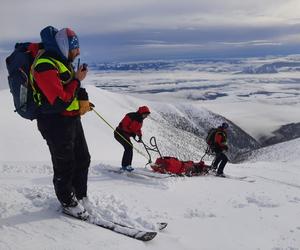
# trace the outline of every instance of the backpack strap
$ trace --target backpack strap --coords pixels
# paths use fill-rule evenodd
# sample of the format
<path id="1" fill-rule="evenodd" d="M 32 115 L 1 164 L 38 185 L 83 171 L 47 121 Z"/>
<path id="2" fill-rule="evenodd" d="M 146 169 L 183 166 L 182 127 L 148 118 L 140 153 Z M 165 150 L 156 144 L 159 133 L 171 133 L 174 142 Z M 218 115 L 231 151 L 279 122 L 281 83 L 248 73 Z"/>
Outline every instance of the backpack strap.
<path id="1" fill-rule="evenodd" d="M 38 60 L 45 52 L 45 51 L 46 50 L 43 49 L 39 50 L 31 66 L 30 71 L 30 83 L 33 93 L 33 98 L 35 103 L 39 106 L 41 106 L 41 95 L 40 93 L 35 86 L 34 81 L 34 76 L 33 78 L 34 70 L 34 69 Z"/>

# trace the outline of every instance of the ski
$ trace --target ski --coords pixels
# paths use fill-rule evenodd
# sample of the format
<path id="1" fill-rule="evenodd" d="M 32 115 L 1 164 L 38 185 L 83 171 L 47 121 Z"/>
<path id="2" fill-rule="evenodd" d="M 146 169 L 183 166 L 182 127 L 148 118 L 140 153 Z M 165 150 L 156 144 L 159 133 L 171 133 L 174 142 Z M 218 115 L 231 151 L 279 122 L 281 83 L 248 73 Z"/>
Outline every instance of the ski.
<path id="1" fill-rule="evenodd" d="M 172 175 L 166 174 L 154 173 L 156 172 L 149 171 L 142 169 L 135 169 L 132 171 L 131 172 L 122 170 L 121 169 L 111 168 L 105 167 L 105 170 L 112 173 L 122 174 L 127 176 L 129 177 L 146 179 L 148 178 L 152 178 L 163 179 L 167 178 L 172 177 Z"/>
<path id="2" fill-rule="evenodd" d="M 248 176 L 233 176 L 225 174 L 225 176 L 215 176 L 220 178 L 231 179 L 236 180 L 243 181 L 251 183 L 255 182 L 255 180 L 251 179 L 250 180 Z"/>
<path id="3" fill-rule="evenodd" d="M 76 219 L 83 221 L 90 224 L 104 228 L 123 235 L 137 240 L 145 241 L 149 241 L 153 239 L 157 234 L 157 232 L 151 231 L 146 231 L 138 229 L 128 226 L 120 224 L 100 218 L 93 217 L 91 216 L 86 220 L 76 217 L 66 213 L 64 213 L 64 214 L 73 218 Z"/>
<path id="4" fill-rule="evenodd" d="M 162 231 L 163 230 L 167 227 L 168 223 L 164 222 L 160 222 L 156 223 L 158 231 Z M 119 223 L 113 222 L 116 224 L 123 227 L 126 227 L 134 229 L 132 226 L 130 226 Z"/>
<path id="5" fill-rule="evenodd" d="M 249 177 L 247 176 L 235 176 L 225 175 L 225 178 L 236 180 L 243 181 L 251 183 L 253 183 L 256 181 L 253 179 L 249 179 Z"/>
<path id="6" fill-rule="evenodd" d="M 216 172 L 215 170 L 211 170 L 207 173 L 202 175 L 195 175 L 201 177 L 201 176 L 205 177 L 206 175 L 206 177 L 210 176 L 219 178 L 228 179 L 243 181 L 251 183 L 255 182 L 255 180 L 250 178 L 248 177 L 250 176 L 234 176 L 226 174 L 223 176 L 218 176 L 217 177 Z"/>
<path id="7" fill-rule="evenodd" d="M 134 172 L 135 171 L 130 172 L 122 170 L 118 169 L 120 170 L 115 169 L 117 170 L 113 169 L 106 169 L 107 172 L 108 170 L 108 172 L 117 174 L 124 175 L 128 177 L 142 179 L 148 179 L 148 176 L 143 176 Z"/>
<path id="8" fill-rule="evenodd" d="M 173 177 L 176 175 L 167 174 L 169 173 L 163 174 L 154 172 L 150 170 L 144 169 L 136 169 L 132 172 L 140 175 L 143 175 L 149 177 L 161 179 L 170 178 L 168 177 Z"/>

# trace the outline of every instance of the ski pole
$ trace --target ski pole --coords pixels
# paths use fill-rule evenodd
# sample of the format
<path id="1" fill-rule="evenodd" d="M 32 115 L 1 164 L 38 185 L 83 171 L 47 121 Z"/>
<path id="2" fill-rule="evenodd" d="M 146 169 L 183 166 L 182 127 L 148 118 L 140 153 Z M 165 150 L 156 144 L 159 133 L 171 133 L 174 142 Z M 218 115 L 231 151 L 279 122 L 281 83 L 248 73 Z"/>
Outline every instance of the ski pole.
<path id="1" fill-rule="evenodd" d="M 208 145 L 205 151 L 205 154 L 201 157 L 200 161 L 202 161 L 206 154 L 208 154 L 209 150 L 209 146 Z"/>
<path id="2" fill-rule="evenodd" d="M 138 149 L 134 146 L 133 145 L 130 141 L 127 140 L 124 136 L 114 129 L 114 127 L 108 122 L 92 107 L 91 106 L 91 110 L 93 110 L 97 116 L 101 119 L 115 132 L 127 143 L 133 147 L 133 149 L 135 149 L 137 153 L 138 153 L 143 156 L 148 160 L 149 160 L 145 154 L 144 154 Z"/>

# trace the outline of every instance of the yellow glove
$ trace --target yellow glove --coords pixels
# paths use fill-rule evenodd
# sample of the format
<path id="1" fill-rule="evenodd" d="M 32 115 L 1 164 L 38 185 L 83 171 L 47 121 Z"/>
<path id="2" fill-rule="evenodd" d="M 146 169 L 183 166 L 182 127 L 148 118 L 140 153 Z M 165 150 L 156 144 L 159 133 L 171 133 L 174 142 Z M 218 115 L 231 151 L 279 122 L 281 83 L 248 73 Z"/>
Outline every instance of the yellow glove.
<path id="1" fill-rule="evenodd" d="M 79 113 L 80 115 L 84 115 L 87 112 L 92 110 L 93 104 L 92 104 L 87 100 L 79 100 Z"/>

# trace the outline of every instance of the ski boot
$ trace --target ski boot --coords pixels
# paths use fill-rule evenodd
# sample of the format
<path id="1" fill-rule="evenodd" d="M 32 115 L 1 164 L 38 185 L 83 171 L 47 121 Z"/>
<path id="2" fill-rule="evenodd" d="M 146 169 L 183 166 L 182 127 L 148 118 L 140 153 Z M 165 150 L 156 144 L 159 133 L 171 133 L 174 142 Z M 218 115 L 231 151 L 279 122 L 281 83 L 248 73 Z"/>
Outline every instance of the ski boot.
<path id="1" fill-rule="evenodd" d="M 130 172 L 131 172 L 135 169 L 130 165 L 126 166 L 122 166 L 120 170 Z"/>

